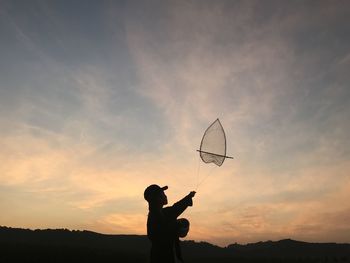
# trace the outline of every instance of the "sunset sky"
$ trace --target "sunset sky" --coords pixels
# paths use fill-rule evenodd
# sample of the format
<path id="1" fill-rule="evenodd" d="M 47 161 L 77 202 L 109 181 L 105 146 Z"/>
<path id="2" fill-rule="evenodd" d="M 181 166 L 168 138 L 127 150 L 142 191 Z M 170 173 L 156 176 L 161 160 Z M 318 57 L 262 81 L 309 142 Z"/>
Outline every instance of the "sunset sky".
<path id="1" fill-rule="evenodd" d="M 350 242 L 350 1 L 160 1 L 20 1 L 0 0 L 0 225 L 35 229 L 52 228 L 84 229 L 109 234 L 146 234 L 147 203 L 143 198 L 143 190 L 150 184 L 168 185 L 167 195 L 170 205 L 193 190 L 197 190 L 194 205 L 182 215 L 191 221 L 191 229 L 187 239 L 223 245 L 289 238 L 313 242 Z M 227 136 L 227 151 L 234 159 L 227 159 L 221 167 L 202 163 L 197 152 L 204 130 L 219 117 Z M 196 189 L 197 183 L 208 175 L 207 179 Z"/>

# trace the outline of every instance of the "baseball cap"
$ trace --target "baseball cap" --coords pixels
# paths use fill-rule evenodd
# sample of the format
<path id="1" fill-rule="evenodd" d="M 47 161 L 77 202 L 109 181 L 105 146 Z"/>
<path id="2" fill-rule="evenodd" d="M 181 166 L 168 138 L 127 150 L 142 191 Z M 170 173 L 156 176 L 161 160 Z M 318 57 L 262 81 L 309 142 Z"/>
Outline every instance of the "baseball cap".
<path id="1" fill-rule="evenodd" d="M 145 189 L 144 194 L 144 198 L 149 202 L 151 201 L 164 191 L 168 189 L 168 186 L 160 187 L 159 185 L 153 184 L 152 184 Z"/>

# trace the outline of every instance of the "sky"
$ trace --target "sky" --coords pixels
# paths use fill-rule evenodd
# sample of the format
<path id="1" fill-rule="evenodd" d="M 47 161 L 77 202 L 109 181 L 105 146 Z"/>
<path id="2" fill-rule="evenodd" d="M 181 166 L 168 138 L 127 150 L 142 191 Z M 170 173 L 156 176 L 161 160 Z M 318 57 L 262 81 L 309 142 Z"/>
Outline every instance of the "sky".
<path id="1" fill-rule="evenodd" d="M 150 184 L 168 185 L 167 195 L 170 205 L 194 190 L 198 191 L 192 206 L 182 215 L 191 221 L 191 230 L 186 239 L 209 242 L 223 246 L 233 243 L 244 243 L 289 238 L 311 242 L 350 242 L 350 26 L 350 1 L 344 1 L 150 1 L 38 1 L 0 0 L 0 225 L 35 229 L 52 228 L 84 229 L 109 234 L 146 234 L 147 203 L 143 198 L 143 191 Z M 216 118 L 220 119 L 227 136 L 227 151 L 234 159 L 227 159 L 221 167 L 201 162 L 197 152 L 204 131 Z"/>

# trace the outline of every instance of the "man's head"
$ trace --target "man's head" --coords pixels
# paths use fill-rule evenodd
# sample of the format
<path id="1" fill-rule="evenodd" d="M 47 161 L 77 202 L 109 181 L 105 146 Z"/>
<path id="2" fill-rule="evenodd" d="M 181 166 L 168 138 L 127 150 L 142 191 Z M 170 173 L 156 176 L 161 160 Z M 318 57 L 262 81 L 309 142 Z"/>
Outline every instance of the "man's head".
<path id="1" fill-rule="evenodd" d="M 147 202 L 151 205 L 158 205 L 162 206 L 167 204 L 168 202 L 167 197 L 164 192 L 164 191 L 168 189 L 168 186 L 161 187 L 155 184 L 152 184 L 145 189 L 144 193 L 144 197 Z"/>

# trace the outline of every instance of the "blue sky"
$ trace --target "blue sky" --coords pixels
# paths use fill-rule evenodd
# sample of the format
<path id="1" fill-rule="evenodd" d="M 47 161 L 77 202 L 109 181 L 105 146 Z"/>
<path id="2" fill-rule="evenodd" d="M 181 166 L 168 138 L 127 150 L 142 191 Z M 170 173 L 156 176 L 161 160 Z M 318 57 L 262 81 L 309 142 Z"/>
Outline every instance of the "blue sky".
<path id="1" fill-rule="evenodd" d="M 349 2 L 341 1 L 240 1 L 0 1 L 0 146 L 0 209 L 7 212 L 0 215 L 0 224 L 33 228 L 62 227 L 93 230 L 106 233 L 145 233 L 146 204 L 142 197 L 143 189 L 151 183 L 168 184 L 170 201 L 174 201 L 196 187 L 198 159 L 196 151 L 204 131 L 216 118 L 220 118 L 226 132 L 229 154 L 236 156 L 214 172 L 199 189 L 195 204 L 185 215 L 193 223 L 189 239 L 204 240 L 223 245 L 233 242 L 250 242 L 269 239 L 292 238 L 309 241 L 327 241 L 350 242 L 348 192 L 350 188 L 349 168 L 350 84 L 349 70 L 350 56 Z M 212 167 L 200 163 L 200 176 L 204 177 Z"/>

